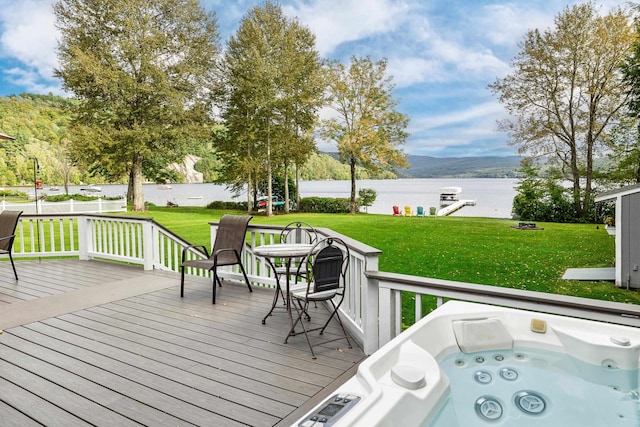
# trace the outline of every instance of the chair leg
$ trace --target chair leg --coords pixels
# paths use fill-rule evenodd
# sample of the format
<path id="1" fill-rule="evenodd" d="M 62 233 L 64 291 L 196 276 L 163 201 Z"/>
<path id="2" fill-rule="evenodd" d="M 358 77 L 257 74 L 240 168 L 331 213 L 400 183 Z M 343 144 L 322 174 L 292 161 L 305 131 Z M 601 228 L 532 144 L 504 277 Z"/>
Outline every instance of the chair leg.
<path id="1" fill-rule="evenodd" d="M 12 257 L 11 251 L 9 251 L 9 255 L 13 270 L 14 274 L 16 280 L 18 280 L 18 276 L 16 270 L 13 258 Z"/>
<path id="2" fill-rule="evenodd" d="M 185 273 L 184 271 L 185 267 L 183 266 L 181 266 L 181 279 L 180 296 L 183 297 L 184 297 L 184 279 Z"/>
<path id="3" fill-rule="evenodd" d="M 239 264 L 244 277 L 245 281 L 250 292 L 253 292 L 249 280 L 242 262 L 239 263 Z"/>
<path id="4" fill-rule="evenodd" d="M 212 286 L 212 304 L 215 304 L 216 302 L 216 284 L 217 280 L 219 283 L 219 279 L 214 269 L 214 274 Z"/>
<path id="5" fill-rule="evenodd" d="M 294 301 L 292 303 L 298 315 L 297 318 L 292 327 L 284 342 L 287 343 L 289 337 L 292 336 L 297 335 L 295 332 L 295 328 L 299 322 L 302 327 L 304 334 L 308 344 L 310 351 L 312 355 L 312 359 L 316 359 L 316 356 L 313 350 L 313 347 L 310 341 L 306 327 L 304 326 L 304 322 L 302 321 L 302 317 L 306 312 L 308 308 L 308 302 L 305 302 L 304 307 L 302 305 L 299 300 L 297 302 L 299 307 L 296 306 Z"/>
<path id="6" fill-rule="evenodd" d="M 344 336 L 344 337 L 347 341 L 349 348 L 352 348 L 352 345 L 349 339 L 348 335 L 340 318 L 338 311 L 338 309 L 340 305 L 336 306 L 335 305 L 332 300 L 329 300 L 329 301 L 333 308 L 333 310 L 329 318 L 326 322 L 325 324 L 320 330 L 319 335 L 320 333 L 321 336 L 331 320 L 335 317 L 343 332 Z"/>

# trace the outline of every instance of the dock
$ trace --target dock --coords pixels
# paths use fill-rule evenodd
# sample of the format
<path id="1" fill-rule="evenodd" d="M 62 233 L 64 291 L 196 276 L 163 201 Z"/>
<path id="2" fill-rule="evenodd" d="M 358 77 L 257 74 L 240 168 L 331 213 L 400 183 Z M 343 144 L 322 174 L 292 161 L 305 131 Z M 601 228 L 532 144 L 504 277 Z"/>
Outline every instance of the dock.
<path id="1" fill-rule="evenodd" d="M 438 210 L 436 214 L 438 216 L 447 216 L 466 206 L 476 206 L 476 200 L 458 200 L 451 204 L 443 207 Z"/>

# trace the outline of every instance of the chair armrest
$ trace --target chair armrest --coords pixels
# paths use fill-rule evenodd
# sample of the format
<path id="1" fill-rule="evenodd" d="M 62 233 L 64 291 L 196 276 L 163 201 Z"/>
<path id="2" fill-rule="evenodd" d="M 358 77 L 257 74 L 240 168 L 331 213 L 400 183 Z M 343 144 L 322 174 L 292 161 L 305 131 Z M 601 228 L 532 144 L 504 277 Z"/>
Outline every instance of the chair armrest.
<path id="1" fill-rule="evenodd" d="M 182 249 L 182 253 L 181 258 L 183 263 L 184 262 L 186 257 L 186 253 L 191 249 L 198 248 L 202 248 L 202 252 L 204 252 L 206 258 L 210 257 L 209 256 L 207 248 L 203 245 L 190 245 L 185 247 Z"/>

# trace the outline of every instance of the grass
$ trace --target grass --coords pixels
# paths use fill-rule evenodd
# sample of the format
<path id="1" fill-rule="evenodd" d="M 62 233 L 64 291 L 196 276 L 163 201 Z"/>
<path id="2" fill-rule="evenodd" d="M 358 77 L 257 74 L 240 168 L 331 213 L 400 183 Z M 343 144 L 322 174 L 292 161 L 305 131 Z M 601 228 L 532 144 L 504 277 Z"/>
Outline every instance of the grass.
<path id="1" fill-rule="evenodd" d="M 269 217 L 256 215 L 251 224 L 264 224 L 283 225 L 296 220 L 307 222 L 317 227 L 326 227 L 381 250 L 379 269 L 383 271 L 450 280 L 629 303 L 640 303 L 640 293 L 615 287 L 611 282 L 566 281 L 560 278 L 567 268 L 595 267 L 613 267 L 615 259 L 614 238 L 608 235 L 603 226 L 582 224 L 536 223 L 545 230 L 519 230 L 511 228 L 515 221 L 485 218 L 459 217 L 394 217 L 390 215 L 367 215 L 294 213 Z M 209 222 L 219 219 L 223 214 L 232 212 L 197 208 L 175 208 L 151 207 L 150 211 L 139 215 L 154 217 L 157 221 L 192 243 L 209 245 Z M 412 295 L 403 295 L 403 302 L 406 324 L 413 324 L 413 310 Z M 425 299 L 425 313 L 433 308 L 433 300 Z"/>

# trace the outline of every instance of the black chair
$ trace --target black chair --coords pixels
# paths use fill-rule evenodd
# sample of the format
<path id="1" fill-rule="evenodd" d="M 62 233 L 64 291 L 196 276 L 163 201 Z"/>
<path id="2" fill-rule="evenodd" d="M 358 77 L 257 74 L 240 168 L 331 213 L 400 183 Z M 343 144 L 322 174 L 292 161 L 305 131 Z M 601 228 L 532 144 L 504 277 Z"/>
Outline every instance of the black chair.
<path id="1" fill-rule="evenodd" d="M 297 325 L 301 325 L 314 360 L 316 357 L 312 347 L 342 339 L 346 339 L 348 346 L 352 348 L 348 335 L 340 318 L 338 311 L 344 299 L 346 275 L 348 270 L 350 253 L 347 245 L 339 238 L 329 237 L 316 243 L 307 256 L 306 261 L 309 273 L 309 282 L 292 287 L 290 295 L 292 299 L 292 307 L 297 311 L 297 317 L 288 334 L 285 343 L 288 341 L 289 337 L 297 335 L 295 329 Z M 307 311 L 311 302 L 325 302 L 331 314 L 323 326 L 309 329 L 304 325 L 303 316 L 307 316 Z M 319 331 L 322 336 L 330 321 L 335 318 L 344 335 L 312 344 L 309 338 L 309 332 Z"/>
<path id="2" fill-rule="evenodd" d="M 16 280 L 18 280 L 18 276 L 16 270 L 12 254 L 13 243 L 15 238 L 15 232 L 19 219 L 23 212 L 21 211 L 14 211 L 4 210 L 0 215 L 0 255 L 9 255 L 14 274 Z"/>
<path id="3" fill-rule="evenodd" d="M 249 221 L 254 217 L 250 216 L 224 215 L 220 220 L 213 247 L 210 256 L 205 246 L 191 245 L 183 249 L 182 253 L 181 276 L 181 297 L 184 297 L 184 285 L 185 267 L 189 267 L 213 271 L 213 290 L 212 303 L 215 304 L 216 296 L 216 282 L 221 287 L 221 282 L 217 272 L 217 267 L 222 266 L 239 265 L 247 285 L 250 292 L 253 292 L 241 259 L 241 254 L 244 247 L 246 233 Z M 206 259 L 186 260 L 187 252 L 192 251 L 195 248 L 202 248 Z"/>
<path id="4" fill-rule="evenodd" d="M 317 232 L 311 225 L 298 221 L 287 224 L 280 234 L 280 243 L 285 244 L 314 244 L 317 240 Z M 305 261 L 306 257 L 302 257 L 288 260 L 283 260 L 275 266 L 275 272 L 278 279 L 289 271 L 291 276 L 294 277 L 294 283 L 298 283 L 300 278 L 307 278 L 308 274 L 307 266 Z M 282 296 L 282 291 L 278 283 L 279 292 Z M 286 262 L 291 263 L 288 269 Z"/>

